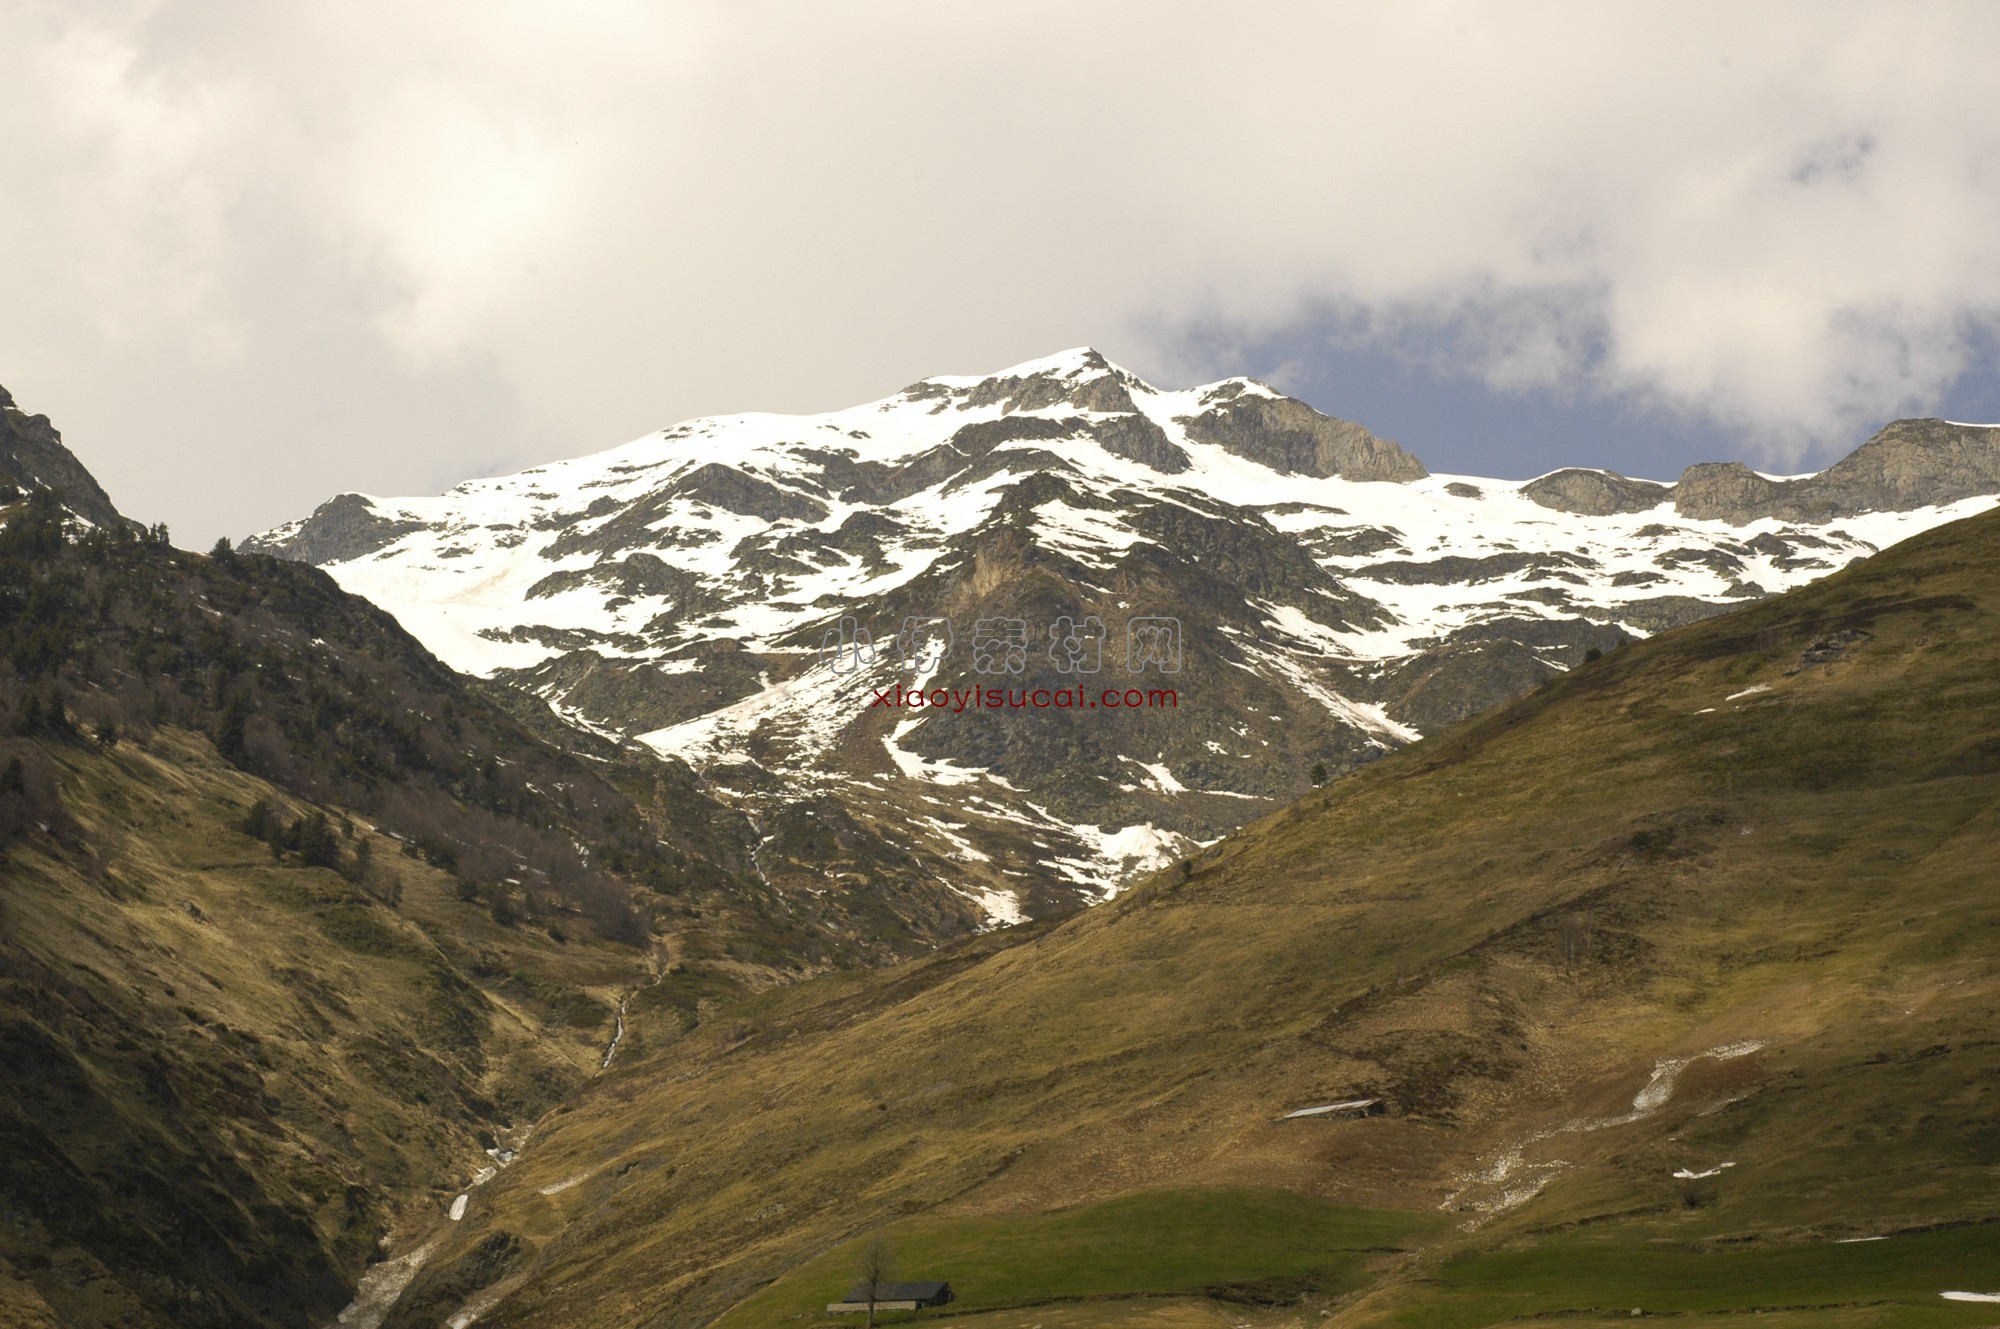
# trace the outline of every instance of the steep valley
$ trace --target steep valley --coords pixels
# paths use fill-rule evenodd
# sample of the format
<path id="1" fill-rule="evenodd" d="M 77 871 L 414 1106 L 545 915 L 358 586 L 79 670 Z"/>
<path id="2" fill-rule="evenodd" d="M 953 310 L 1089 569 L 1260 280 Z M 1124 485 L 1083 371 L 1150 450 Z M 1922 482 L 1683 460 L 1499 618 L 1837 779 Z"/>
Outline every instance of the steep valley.
<path id="1" fill-rule="evenodd" d="M 576 927 L 574 936 L 499 924 L 448 873 L 400 854 L 398 841 L 357 820 L 342 849 L 373 854 L 374 893 L 326 868 L 279 861 L 240 825 L 257 802 L 301 818 L 305 807 L 219 760 L 204 736 L 164 728 L 112 748 L 41 746 L 73 829 L 57 839 L 32 835 L 9 846 L 0 953 L 8 1080 L 4 1104 L 6 1188 L 11 1214 L 1 1253 L 65 1324 L 293 1324 L 331 1321 L 363 1267 L 402 1235 L 434 1226 L 487 1159 L 597 1068 L 619 994 L 641 980 L 642 955 Z"/>

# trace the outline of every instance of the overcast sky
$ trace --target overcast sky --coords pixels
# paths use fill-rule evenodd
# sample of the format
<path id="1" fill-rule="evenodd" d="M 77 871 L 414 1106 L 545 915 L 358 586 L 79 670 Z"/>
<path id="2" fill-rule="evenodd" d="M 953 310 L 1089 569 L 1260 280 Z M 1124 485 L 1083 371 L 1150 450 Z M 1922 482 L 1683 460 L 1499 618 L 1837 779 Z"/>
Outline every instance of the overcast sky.
<path id="1" fill-rule="evenodd" d="M 1166 387 L 1251 372 L 1408 445 L 1434 468 L 1515 477 L 1579 462 L 1670 478 L 1690 461 L 1737 456 L 1780 471 L 1823 465 L 1899 414 L 2000 419 L 1994 330 L 2000 303 L 2000 5 L 1263 3 L 660 3 L 0 0 L 0 383 L 54 422 L 123 508 L 193 547 L 300 515 L 334 492 L 433 493 L 465 478 L 605 448 L 698 413 L 829 408 L 875 399 L 927 374 L 981 372 L 1084 343 Z"/>

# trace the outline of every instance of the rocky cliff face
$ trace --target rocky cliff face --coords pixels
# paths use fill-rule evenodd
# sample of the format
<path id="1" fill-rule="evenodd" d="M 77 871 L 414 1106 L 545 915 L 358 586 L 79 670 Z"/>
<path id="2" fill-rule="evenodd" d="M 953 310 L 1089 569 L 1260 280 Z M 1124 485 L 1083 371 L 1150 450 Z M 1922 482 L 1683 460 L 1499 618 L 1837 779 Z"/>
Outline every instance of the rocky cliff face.
<path id="1" fill-rule="evenodd" d="M 1392 442 L 1378 438 L 1361 426 L 1325 416 L 1300 401 L 1247 391 L 1245 383 L 1231 381 L 1202 394 L 1205 411 L 1181 419 L 1190 439 L 1215 445 L 1279 473 L 1401 483 L 1424 479 L 1428 473 L 1417 459 Z"/>
<path id="2" fill-rule="evenodd" d="M 1522 486 L 1520 492 L 1532 501 L 1556 510 L 1594 516 L 1605 516 L 1619 513 L 1649 511 L 1669 499 L 1672 487 L 1651 481 L 1631 479 L 1612 472 L 1568 467 L 1538 478 Z"/>
<path id="3" fill-rule="evenodd" d="M 1823 518 L 1737 520 L 1773 483 L 1740 468 L 1681 487 L 1689 499 L 1739 483 L 1737 506 L 1689 514 L 1668 485 L 1577 469 L 1526 483 L 1434 476 L 1397 445 L 1243 378 L 1169 393 L 1083 349 L 983 377 L 927 378 L 884 400 L 816 417 L 754 415 L 691 421 L 606 453 L 467 484 L 436 499 L 341 498 L 247 546 L 321 563 L 345 586 L 384 604 L 448 662 L 545 701 L 573 722 L 686 759 L 759 826 L 758 869 L 796 898 L 874 900 L 881 926 L 928 939 L 983 922 L 1073 909 L 1329 777 L 1465 718 L 1618 644 L 1812 579 L 1960 510 L 1912 502 L 1977 486 L 1977 453 L 1928 490 L 1924 458 L 1905 448 L 1850 468 L 1902 496 L 1887 511 Z"/>
<path id="4" fill-rule="evenodd" d="M 377 515 L 368 501 L 356 494 L 343 494 L 325 503 L 314 512 L 312 520 L 287 543 L 286 556 L 314 564 L 346 561 L 370 554 L 419 528 L 421 523 L 389 520 Z M 243 545 L 246 552 L 266 552 L 254 536 Z"/>
<path id="5" fill-rule="evenodd" d="M 21 491 L 56 490 L 71 513 L 94 526 L 110 527 L 128 524 L 95 479 L 61 441 L 61 436 L 44 415 L 29 415 L 18 408 L 10 392 L 0 386 L 0 483 Z"/>

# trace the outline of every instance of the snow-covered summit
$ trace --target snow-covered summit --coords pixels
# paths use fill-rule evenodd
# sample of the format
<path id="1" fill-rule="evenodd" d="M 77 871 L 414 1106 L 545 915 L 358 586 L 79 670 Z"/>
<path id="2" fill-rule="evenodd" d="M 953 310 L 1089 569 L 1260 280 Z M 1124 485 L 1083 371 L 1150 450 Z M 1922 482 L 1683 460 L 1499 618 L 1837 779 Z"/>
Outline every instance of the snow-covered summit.
<path id="1" fill-rule="evenodd" d="M 1072 380 L 1080 378 L 1107 376 L 1138 382 L 1137 376 L 1114 364 L 1093 347 L 1079 346 L 1017 364 L 990 374 L 976 375 L 933 375 L 920 382 L 952 389 L 971 389 L 987 382 L 1045 376 Z"/>

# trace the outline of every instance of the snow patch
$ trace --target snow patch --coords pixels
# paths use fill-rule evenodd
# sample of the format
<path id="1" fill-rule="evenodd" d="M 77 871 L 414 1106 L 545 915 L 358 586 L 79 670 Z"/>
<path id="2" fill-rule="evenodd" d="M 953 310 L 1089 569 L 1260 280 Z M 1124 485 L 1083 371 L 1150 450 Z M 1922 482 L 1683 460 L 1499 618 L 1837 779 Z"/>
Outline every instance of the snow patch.
<path id="1" fill-rule="evenodd" d="M 595 1173 L 592 1169 L 537 1188 L 537 1193 L 544 1196 L 552 1196 L 577 1186 Z"/>
<path id="2" fill-rule="evenodd" d="M 495 1307 L 502 1298 L 501 1292 L 491 1289 L 487 1289 L 478 1294 L 446 1319 L 447 1329 L 469 1329 L 477 1320 Z"/>
<path id="3" fill-rule="evenodd" d="M 1646 1084 L 1634 1096 L 1630 1112 L 1611 1117 L 1576 1119 L 1533 1132 L 1496 1154 L 1485 1168 L 1458 1177 L 1458 1188 L 1445 1198 L 1439 1208 L 1472 1212 L 1460 1228 L 1473 1231 L 1490 1217 L 1527 1203 L 1571 1164 L 1561 1158 L 1531 1163 L 1525 1161 L 1525 1152 L 1530 1146 L 1562 1135 L 1593 1132 L 1637 1122 L 1653 1115 L 1669 1101 L 1681 1072 L 1696 1059 L 1730 1060 L 1751 1054 L 1766 1046 L 1762 1040 L 1742 1040 L 1687 1057 L 1667 1058 L 1656 1062 Z"/>
<path id="4" fill-rule="evenodd" d="M 1367 1108 L 1379 1100 L 1373 1099 L 1358 1099 L 1299 1109 L 1284 1114 L 1279 1120 L 1287 1120 L 1312 1117 L 1336 1112 L 1357 1110 Z"/>
<path id="5" fill-rule="evenodd" d="M 368 1268 L 358 1280 L 354 1299 L 338 1315 L 334 1323 L 344 1329 L 379 1329 L 387 1314 L 433 1252 L 436 1242 L 430 1242 L 395 1258 L 383 1261 Z"/>

